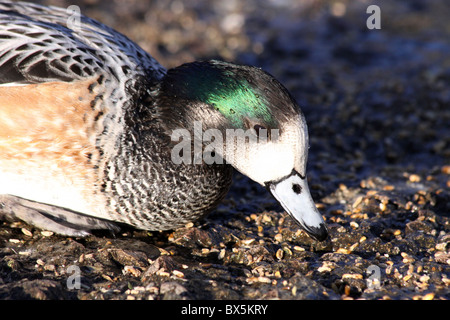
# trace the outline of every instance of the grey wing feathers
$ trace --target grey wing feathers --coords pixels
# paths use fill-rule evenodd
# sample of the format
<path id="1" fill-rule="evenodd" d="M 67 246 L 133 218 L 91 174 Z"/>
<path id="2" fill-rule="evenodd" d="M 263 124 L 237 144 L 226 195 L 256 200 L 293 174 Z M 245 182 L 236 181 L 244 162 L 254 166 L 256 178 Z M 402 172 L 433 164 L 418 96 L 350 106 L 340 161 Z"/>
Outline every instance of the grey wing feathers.
<path id="1" fill-rule="evenodd" d="M 117 79 L 131 78 L 135 75 L 141 75 L 152 81 L 157 81 L 164 75 L 165 69 L 153 58 L 128 38 L 114 30 L 92 19 L 78 14 L 78 12 L 54 7 L 48 7 L 27 3 L 0 1 L 0 84 L 13 83 L 37 83 L 51 81 L 71 81 L 88 77 L 101 73 L 111 75 Z"/>

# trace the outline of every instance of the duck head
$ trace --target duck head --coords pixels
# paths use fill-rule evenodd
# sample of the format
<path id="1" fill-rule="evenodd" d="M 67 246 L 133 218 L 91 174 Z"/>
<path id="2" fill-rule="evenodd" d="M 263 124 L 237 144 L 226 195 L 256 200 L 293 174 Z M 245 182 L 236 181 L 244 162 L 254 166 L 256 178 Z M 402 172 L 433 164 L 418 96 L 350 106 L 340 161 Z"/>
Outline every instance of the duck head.
<path id="1" fill-rule="evenodd" d="M 189 63 L 168 71 L 162 82 L 160 90 L 165 104 L 173 104 L 167 110 L 166 116 L 173 125 L 172 129 L 183 128 L 197 130 L 194 135 L 203 139 L 203 147 L 206 135 L 215 160 L 223 159 L 237 170 L 268 189 L 279 203 L 312 238 L 321 241 L 327 237 L 327 227 L 310 194 L 306 174 L 306 167 L 308 151 L 308 135 L 306 121 L 296 102 L 284 87 L 270 75 L 259 68 L 234 64 L 213 60 Z"/>

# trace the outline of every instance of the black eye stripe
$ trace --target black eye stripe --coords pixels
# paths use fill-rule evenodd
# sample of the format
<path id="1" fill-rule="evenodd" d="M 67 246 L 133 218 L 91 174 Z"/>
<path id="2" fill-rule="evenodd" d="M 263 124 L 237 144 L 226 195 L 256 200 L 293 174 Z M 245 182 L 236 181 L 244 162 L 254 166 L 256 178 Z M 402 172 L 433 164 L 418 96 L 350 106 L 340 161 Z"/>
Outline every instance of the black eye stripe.
<path id="1" fill-rule="evenodd" d="M 298 184 L 294 184 L 292 185 L 292 189 L 296 194 L 300 194 L 302 191 L 302 189 L 300 185 Z"/>
<path id="2" fill-rule="evenodd" d="M 294 175 L 295 175 L 299 176 L 302 180 L 306 179 L 306 175 L 301 175 L 294 169 L 293 169 L 290 174 L 286 176 L 276 180 L 268 181 L 264 183 L 267 189 L 270 190 L 270 187 L 273 185 L 275 185 L 289 178 Z"/>

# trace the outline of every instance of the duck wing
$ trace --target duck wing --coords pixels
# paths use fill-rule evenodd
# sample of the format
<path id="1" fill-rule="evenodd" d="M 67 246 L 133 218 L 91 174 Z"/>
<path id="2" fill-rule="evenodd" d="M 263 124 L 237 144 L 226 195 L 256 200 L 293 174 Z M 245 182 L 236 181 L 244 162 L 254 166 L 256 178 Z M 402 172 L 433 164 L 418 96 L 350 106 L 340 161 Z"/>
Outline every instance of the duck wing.
<path id="1" fill-rule="evenodd" d="M 92 229 L 103 228 L 115 230 L 114 224 L 106 221 L 115 219 L 106 208 L 109 200 L 105 194 L 106 180 L 116 178 L 117 173 L 108 171 L 109 163 L 116 158 L 125 132 L 125 114 L 134 110 L 139 104 L 139 95 L 163 77 L 165 70 L 160 64 L 136 44 L 120 33 L 75 11 L 27 3 L 0 1 L 0 205 L 0 218 L 18 218 L 36 226 L 69 235 L 84 235 Z"/>
<path id="2" fill-rule="evenodd" d="M 80 14 L 78 6 L 71 6 L 67 9 L 54 7 L 46 7 L 36 4 L 4 1 L 0 1 L 0 84 L 15 83 L 25 84 L 30 83 L 39 83 L 51 81 L 60 81 L 69 82 L 89 77 L 98 74 L 116 78 L 119 82 L 128 79 L 143 76 L 150 82 L 159 81 L 165 73 L 165 69 L 152 57 L 136 44 L 122 34 L 103 24 Z"/>

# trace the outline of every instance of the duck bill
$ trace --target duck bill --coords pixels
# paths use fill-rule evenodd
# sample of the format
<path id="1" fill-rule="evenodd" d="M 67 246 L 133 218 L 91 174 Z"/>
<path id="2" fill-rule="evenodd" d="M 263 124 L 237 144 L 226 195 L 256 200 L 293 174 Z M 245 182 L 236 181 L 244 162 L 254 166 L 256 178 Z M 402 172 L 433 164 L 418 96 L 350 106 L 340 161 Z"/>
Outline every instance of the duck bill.
<path id="1" fill-rule="evenodd" d="M 320 213 L 316 207 L 310 193 L 306 177 L 302 178 L 297 172 L 293 171 L 290 175 L 284 178 L 279 181 L 266 183 L 266 186 L 275 198 L 287 212 L 301 227 L 307 234 L 316 240 L 321 241 L 325 240 L 327 238 L 328 232 L 326 225 Z"/>

